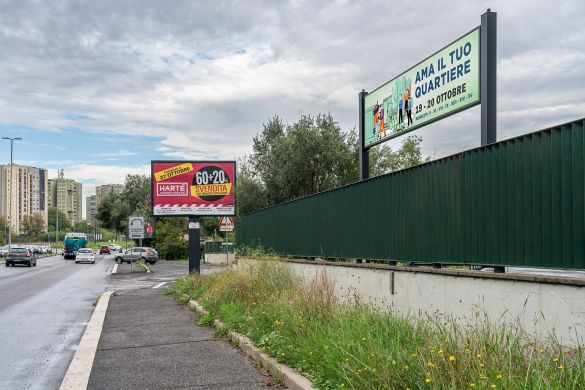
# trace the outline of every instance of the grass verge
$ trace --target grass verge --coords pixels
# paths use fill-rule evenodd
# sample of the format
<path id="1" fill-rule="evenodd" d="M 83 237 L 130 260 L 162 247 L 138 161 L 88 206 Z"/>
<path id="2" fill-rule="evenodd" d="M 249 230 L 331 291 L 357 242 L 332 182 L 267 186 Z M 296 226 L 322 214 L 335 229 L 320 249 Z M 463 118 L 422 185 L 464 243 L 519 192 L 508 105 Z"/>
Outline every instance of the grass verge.
<path id="1" fill-rule="evenodd" d="M 475 325 L 461 326 L 455 321 L 441 321 L 431 318 L 406 318 L 395 313 L 384 313 L 362 303 L 340 304 L 334 298 L 334 283 L 324 274 L 318 275 L 312 283 L 300 284 L 285 265 L 278 262 L 266 261 L 259 264 L 205 276 L 194 275 L 178 280 L 168 291 L 185 304 L 191 299 L 197 299 L 212 315 L 200 317 L 200 324 L 209 324 L 213 318 L 219 318 L 230 328 L 251 338 L 256 345 L 282 362 L 306 374 L 317 388 L 326 389 L 352 388 L 357 389 L 490 389 L 494 388 L 517 389 L 535 388 L 558 389 L 585 389 L 585 368 L 582 349 L 565 350 L 554 342 L 538 342 L 529 338 L 517 326 L 493 325 L 478 317 Z"/>

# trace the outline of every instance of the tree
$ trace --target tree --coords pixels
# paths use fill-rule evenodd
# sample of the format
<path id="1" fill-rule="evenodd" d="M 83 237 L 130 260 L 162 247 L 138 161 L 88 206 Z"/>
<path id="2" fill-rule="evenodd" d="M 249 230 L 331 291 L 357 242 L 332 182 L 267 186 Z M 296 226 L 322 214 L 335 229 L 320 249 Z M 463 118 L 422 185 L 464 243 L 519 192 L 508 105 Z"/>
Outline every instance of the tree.
<path id="1" fill-rule="evenodd" d="M 30 215 L 24 215 L 22 219 L 22 228 L 26 236 L 31 237 L 37 236 L 41 234 L 45 230 L 44 223 L 42 216 L 38 214 L 34 214 Z"/>
<path id="2" fill-rule="evenodd" d="M 396 151 L 392 150 L 387 144 L 381 144 L 370 149 L 370 176 L 372 177 L 388 173 L 418 165 L 431 160 L 430 157 L 423 157 L 420 145 L 422 142 L 422 137 L 418 136 L 407 136 L 402 142 L 401 148 Z"/>
<path id="3" fill-rule="evenodd" d="M 124 190 L 122 193 L 122 199 L 126 202 L 129 212 L 147 217 L 151 217 L 151 183 L 150 176 L 142 175 L 127 175 L 126 177 Z"/>
<path id="4" fill-rule="evenodd" d="M 8 234 L 8 227 L 6 218 L 0 216 L 0 245 L 4 245 L 7 240 Z"/>
<path id="5" fill-rule="evenodd" d="M 59 229 L 60 232 L 67 231 L 65 230 L 71 229 L 71 223 L 67 217 L 66 214 L 61 211 L 59 211 L 54 207 L 49 207 L 48 212 L 48 227 L 50 231 L 56 231 L 57 212 L 58 213 Z"/>
<path id="6" fill-rule="evenodd" d="M 187 258 L 188 254 L 188 244 L 184 237 L 187 231 L 188 218 L 180 217 L 174 217 L 172 218 L 158 218 L 156 225 L 156 233 L 154 243 L 155 248 L 158 252 L 161 258 L 167 260 L 171 260 Z"/>
<path id="7" fill-rule="evenodd" d="M 99 220 L 102 227 L 109 228 L 121 233 L 125 232 L 130 214 L 130 207 L 124 198 L 124 194 L 108 193 L 99 203 L 96 217 Z"/>
<path id="8" fill-rule="evenodd" d="M 267 207 L 269 203 L 265 188 L 255 174 L 250 162 L 246 157 L 238 159 L 238 168 L 236 193 L 237 205 L 236 213 L 238 216 L 262 208 Z"/>
<path id="9" fill-rule="evenodd" d="M 273 204 L 337 187 L 357 179 L 357 167 L 354 160 L 357 155 L 354 149 L 355 137 L 342 131 L 331 115 L 319 115 L 315 117 L 306 115 L 291 125 L 285 126 L 279 117 L 271 118 L 264 126 L 263 132 L 253 139 L 253 152 L 250 159 L 251 165 L 263 184 L 268 203 Z"/>

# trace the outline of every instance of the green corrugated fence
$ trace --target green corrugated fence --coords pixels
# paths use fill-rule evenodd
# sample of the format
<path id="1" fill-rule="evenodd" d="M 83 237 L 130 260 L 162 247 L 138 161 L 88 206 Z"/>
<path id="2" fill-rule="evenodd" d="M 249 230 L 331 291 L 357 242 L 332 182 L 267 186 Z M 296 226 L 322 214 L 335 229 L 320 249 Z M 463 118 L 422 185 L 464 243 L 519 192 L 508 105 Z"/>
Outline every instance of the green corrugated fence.
<path id="1" fill-rule="evenodd" d="M 585 269 L 585 179 L 584 162 L 585 140 L 583 119 L 460 153 L 414 167 L 264 209 L 243 216 L 236 228 L 238 246 L 262 246 L 284 255 L 304 257 L 353 258 L 427 262 L 447 264 L 464 264 Z"/>

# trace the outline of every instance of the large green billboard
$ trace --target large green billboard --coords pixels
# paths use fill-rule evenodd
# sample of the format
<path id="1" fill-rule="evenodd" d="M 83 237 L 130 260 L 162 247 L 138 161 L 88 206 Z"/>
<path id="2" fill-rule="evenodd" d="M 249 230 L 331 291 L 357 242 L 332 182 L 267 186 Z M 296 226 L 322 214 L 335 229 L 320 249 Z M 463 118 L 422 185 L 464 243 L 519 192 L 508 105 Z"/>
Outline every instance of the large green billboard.
<path id="1" fill-rule="evenodd" d="M 365 96 L 364 109 L 364 147 L 368 147 L 403 134 L 479 103 L 480 99 L 479 88 L 480 62 L 479 55 L 480 33 L 478 27 L 454 42 Z"/>

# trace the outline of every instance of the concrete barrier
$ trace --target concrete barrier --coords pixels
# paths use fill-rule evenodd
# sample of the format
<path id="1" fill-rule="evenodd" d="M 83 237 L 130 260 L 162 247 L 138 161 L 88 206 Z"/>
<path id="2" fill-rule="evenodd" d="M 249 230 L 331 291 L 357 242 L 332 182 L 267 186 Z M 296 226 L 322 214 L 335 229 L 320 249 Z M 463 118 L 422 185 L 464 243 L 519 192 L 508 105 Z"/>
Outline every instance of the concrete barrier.
<path id="1" fill-rule="evenodd" d="M 393 310 L 405 315 L 423 316 L 428 315 L 440 319 L 453 319 L 462 325 L 472 323 L 482 318 L 495 323 L 505 322 L 519 324 L 527 333 L 541 339 L 553 336 L 562 344 L 568 346 L 585 345 L 585 279 L 516 274 L 501 274 L 478 271 L 400 267 L 370 264 L 333 263 L 296 260 L 285 260 L 292 271 L 304 281 L 310 282 L 320 273 L 324 273 L 335 282 L 335 296 L 342 301 L 350 301 L 358 297 L 362 301 L 373 305 L 380 310 Z M 239 259 L 238 266 L 258 261 Z"/>
<path id="2" fill-rule="evenodd" d="M 217 253 L 207 254 L 206 252 L 205 257 L 205 262 L 209 264 L 220 265 L 233 264 L 235 261 L 235 254 L 233 253 Z"/>

